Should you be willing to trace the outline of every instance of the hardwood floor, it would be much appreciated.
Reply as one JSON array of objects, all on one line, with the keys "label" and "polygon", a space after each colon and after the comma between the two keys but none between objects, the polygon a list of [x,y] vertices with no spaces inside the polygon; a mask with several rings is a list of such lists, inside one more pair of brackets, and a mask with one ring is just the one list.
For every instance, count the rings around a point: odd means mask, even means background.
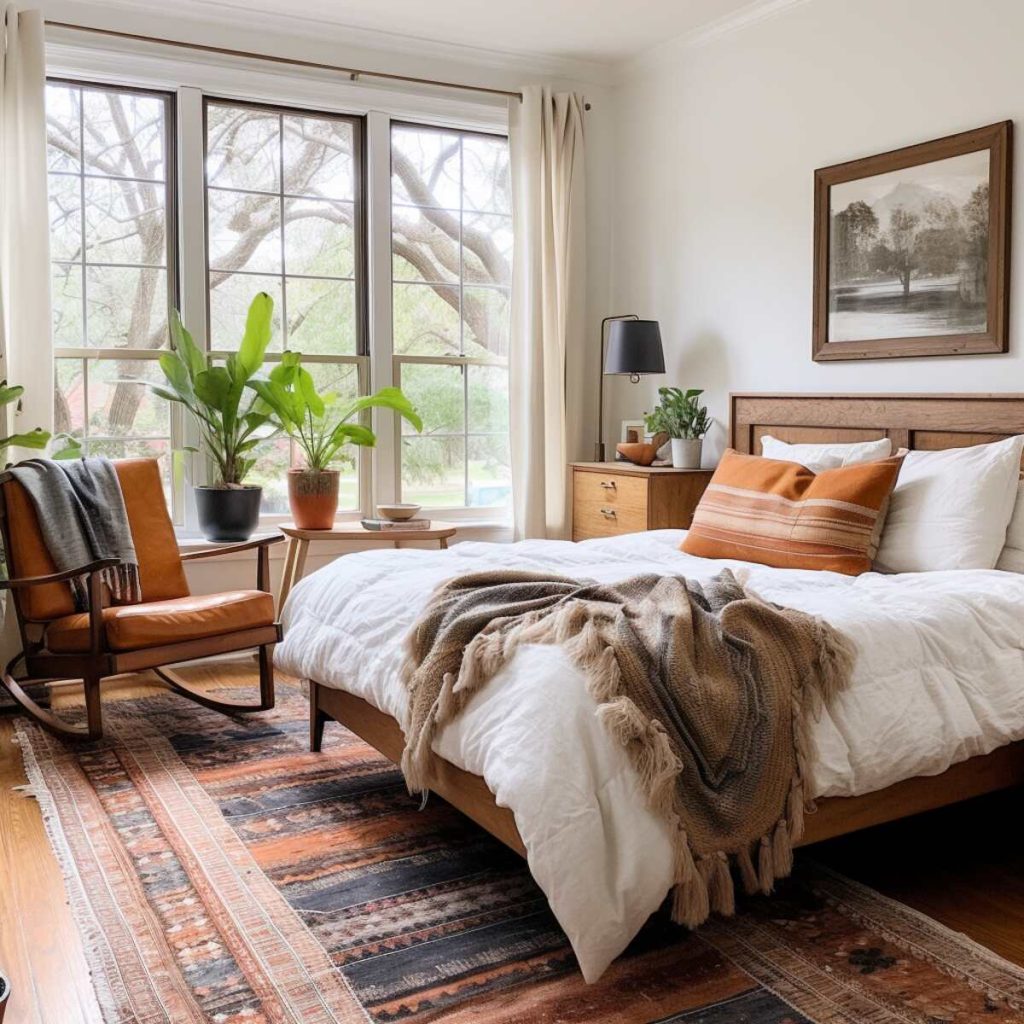
[{"label": "hardwood floor", "polygon": [[[810,856],[966,934],[1014,962],[1024,965],[1024,850],[1016,836],[1023,793],[1001,793],[822,844],[798,855]],[[79,935],[67,906],[59,867],[50,849],[37,803],[14,789],[26,782],[19,751],[13,740],[13,718],[0,715],[0,968],[11,978],[13,993],[4,1024],[100,1024],[101,1020],[92,990]],[[246,661],[213,663],[181,670],[191,683],[210,688],[254,683],[256,664]],[[110,681],[104,699],[136,696],[164,688],[145,674]],[[71,688],[54,696],[55,709],[81,699]]]}]

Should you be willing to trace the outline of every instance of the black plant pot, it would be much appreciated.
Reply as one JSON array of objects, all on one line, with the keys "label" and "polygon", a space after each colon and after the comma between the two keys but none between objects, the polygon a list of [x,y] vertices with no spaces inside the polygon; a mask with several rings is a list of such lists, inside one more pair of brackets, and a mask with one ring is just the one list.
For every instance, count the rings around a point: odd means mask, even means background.
[{"label": "black plant pot", "polygon": [[207,539],[213,541],[246,541],[258,527],[262,489],[258,486],[247,486],[232,488],[198,487],[194,488],[200,530]]}]

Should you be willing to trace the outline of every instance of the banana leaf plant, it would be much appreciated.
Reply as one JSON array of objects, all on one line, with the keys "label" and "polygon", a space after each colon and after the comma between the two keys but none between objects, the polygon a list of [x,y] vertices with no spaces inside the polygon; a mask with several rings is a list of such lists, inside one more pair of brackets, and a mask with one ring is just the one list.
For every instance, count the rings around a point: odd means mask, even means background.
[{"label": "banana leaf plant", "polygon": [[335,393],[318,393],[312,375],[301,364],[301,353],[285,351],[279,364],[270,372],[268,380],[250,380],[247,386],[255,392],[271,412],[275,425],[293,439],[303,454],[309,470],[320,472],[326,470],[347,444],[370,447],[376,445],[376,437],[373,431],[362,423],[351,420],[364,410],[375,407],[391,409],[413,426],[418,432],[422,430],[421,418],[402,391],[395,387],[386,387],[371,395],[351,400],[343,400]]},{"label": "banana leaf plant", "polygon": [[[30,431],[22,433],[16,433],[0,438],[0,454],[4,453],[10,448],[19,448],[33,450],[45,450],[52,440],[60,445],[50,454],[52,459],[69,459],[81,457],[81,446],[78,440],[64,433],[53,436],[49,432],[37,427]],[[0,410],[19,401],[24,392],[24,387],[20,385],[10,385],[4,379],[0,384]]]},{"label": "banana leaf plant", "polygon": [[197,422],[204,445],[218,472],[213,486],[221,488],[239,488],[255,463],[252,453],[259,443],[275,433],[271,411],[256,392],[246,387],[261,369],[271,336],[273,299],[262,291],[253,300],[248,311],[244,334],[237,352],[230,354],[223,365],[210,365],[206,356],[183,325],[178,310],[173,311],[170,328],[171,348],[160,356],[159,362],[168,386],[150,384],[151,391],[164,399],[184,405]]}]

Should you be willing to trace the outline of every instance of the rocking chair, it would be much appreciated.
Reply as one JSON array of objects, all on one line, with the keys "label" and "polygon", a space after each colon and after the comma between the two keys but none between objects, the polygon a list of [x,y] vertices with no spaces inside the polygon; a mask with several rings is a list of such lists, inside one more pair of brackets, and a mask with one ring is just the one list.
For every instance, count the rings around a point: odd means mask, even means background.
[{"label": "rocking chair", "polygon": [[[274,684],[270,648],[282,638],[270,590],[268,545],[284,539],[281,535],[184,554],[180,553],[164,497],[159,469],[155,459],[128,459],[115,462],[138,561],[142,600],[137,604],[110,603],[99,574],[117,561],[106,559],[58,573],[42,535],[32,500],[9,472],[0,474],[0,525],[10,578],[0,583],[0,591],[11,590],[23,648],[5,667],[0,684],[29,715],[51,732],[66,739],[96,740],[102,736],[100,684],[103,677],[151,669],[175,692],[206,707],[226,713],[260,711],[274,707]],[[220,700],[193,689],[163,667],[174,663],[253,648],[258,648],[259,700],[253,704]],[[184,562],[246,550],[257,552],[256,589],[191,596],[184,569]],[[23,686],[80,678],[85,686],[86,727],[70,726],[27,694]],[[84,575],[90,603],[88,612],[77,612],[68,580]],[[23,661],[24,673],[15,677],[14,670]]]}]

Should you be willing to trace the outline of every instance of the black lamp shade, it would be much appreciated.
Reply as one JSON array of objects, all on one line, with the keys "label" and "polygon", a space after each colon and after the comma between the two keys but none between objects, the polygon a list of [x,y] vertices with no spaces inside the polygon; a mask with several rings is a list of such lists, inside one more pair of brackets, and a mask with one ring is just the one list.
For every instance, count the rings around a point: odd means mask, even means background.
[{"label": "black lamp shade", "polygon": [[604,370],[604,374],[620,374],[634,376],[644,374],[661,374],[665,372],[665,364],[658,320],[627,320],[613,320],[610,325],[607,351]]}]

